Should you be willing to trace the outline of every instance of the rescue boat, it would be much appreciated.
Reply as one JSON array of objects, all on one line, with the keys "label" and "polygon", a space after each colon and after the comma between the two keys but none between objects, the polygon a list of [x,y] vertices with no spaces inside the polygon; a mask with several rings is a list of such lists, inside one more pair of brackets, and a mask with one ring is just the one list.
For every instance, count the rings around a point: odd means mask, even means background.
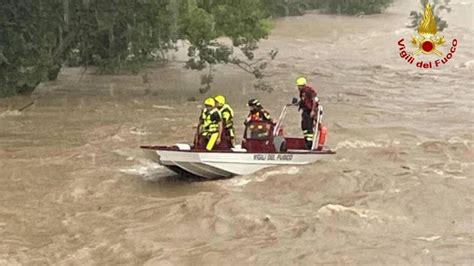
[{"label": "rescue boat", "polygon": [[277,123],[266,121],[250,121],[246,124],[242,144],[231,147],[229,142],[224,137],[220,144],[211,151],[206,151],[203,146],[196,143],[192,144],[178,144],[170,146],[140,146],[147,158],[164,166],[182,176],[194,176],[207,179],[229,178],[238,175],[248,175],[269,167],[288,165],[306,165],[326,158],[336,153],[324,145],[327,130],[322,124],[323,109],[319,105],[316,119],[315,128],[317,133],[313,141],[312,150],[305,149],[305,142],[303,138],[285,137],[283,131],[283,121],[286,115],[288,107],[295,104],[287,104],[283,109]]}]

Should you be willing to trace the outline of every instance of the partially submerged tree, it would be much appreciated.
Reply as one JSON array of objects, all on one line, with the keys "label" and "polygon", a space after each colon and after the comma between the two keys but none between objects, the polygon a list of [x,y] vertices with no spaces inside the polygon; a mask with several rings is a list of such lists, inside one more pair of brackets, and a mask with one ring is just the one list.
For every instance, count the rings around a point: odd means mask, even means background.
[{"label": "partially submerged tree", "polygon": [[[112,71],[128,66],[139,66],[151,60],[164,59],[167,49],[177,49],[176,42],[180,39],[190,41],[188,68],[199,69],[222,63],[241,65],[234,53],[234,48],[240,50],[249,59],[253,59],[253,52],[257,47],[256,43],[269,34],[270,24],[260,0],[242,0],[238,1],[216,0],[113,0],[109,1],[91,0],[5,0],[0,8],[0,96],[31,93],[41,81],[55,79],[63,63],[78,66],[98,66],[101,70]],[[232,41],[232,46],[217,41],[218,37],[229,37]],[[263,69],[261,64],[250,71],[257,76],[257,69]],[[212,81],[212,77],[202,80]]]},{"label": "partially submerged tree", "polygon": [[[208,91],[213,80],[213,66],[217,64],[233,64],[247,72],[252,74],[258,79],[262,79],[264,76],[263,72],[269,60],[273,60],[278,52],[272,50],[267,56],[256,59],[254,53],[258,46],[258,41],[268,36],[271,28],[271,24],[268,18],[269,14],[263,11],[263,6],[260,1],[248,0],[234,1],[216,0],[198,4],[188,9],[186,15],[184,16],[181,31],[183,38],[190,42],[190,46],[188,50],[188,55],[190,58],[186,64],[186,68],[197,70],[209,69],[208,73],[203,75],[201,79],[201,92]],[[224,40],[219,41],[217,37],[226,37],[230,40],[230,44]],[[235,53],[239,51],[242,53]]]}]

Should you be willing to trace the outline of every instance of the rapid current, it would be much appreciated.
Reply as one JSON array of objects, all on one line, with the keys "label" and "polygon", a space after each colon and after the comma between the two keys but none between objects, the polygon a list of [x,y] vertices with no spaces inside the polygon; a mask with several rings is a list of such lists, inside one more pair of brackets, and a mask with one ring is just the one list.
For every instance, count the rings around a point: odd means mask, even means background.
[{"label": "rapid current", "polygon": [[[318,264],[379,265],[470,265],[474,264],[474,163],[473,159],[474,45],[473,1],[452,0],[452,13],[443,15],[450,27],[437,34],[445,36],[446,45],[439,49],[446,54],[453,39],[457,39],[456,51],[447,63],[437,68],[421,69],[401,58],[398,43],[403,37],[407,50],[413,50],[409,41],[416,31],[406,27],[410,10],[421,10],[418,1],[399,0],[382,15],[356,17],[309,14],[304,16],[278,19],[270,37],[260,43],[260,54],[277,47],[280,55],[269,65],[267,81],[275,87],[271,93],[254,90],[251,76],[232,66],[218,66],[214,87],[209,94],[225,94],[236,112],[237,133],[241,137],[248,98],[258,97],[273,116],[277,117],[283,105],[298,94],[293,81],[300,75],[305,75],[317,91],[325,110],[324,120],[329,130],[327,144],[338,153],[330,159],[301,167],[277,167],[250,175],[209,182],[190,182],[147,160],[140,149],[140,145],[180,143],[192,141],[201,101],[206,95],[198,94],[199,73],[183,69],[182,54],[173,55],[174,62],[160,67],[151,68],[138,75],[95,75],[92,71],[70,68],[63,69],[57,81],[42,84],[30,98],[19,97],[0,99],[0,265],[119,265],[314,265]],[[300,136],[298,111],[292,110],[287,116],[286,133]],[[416,60],[435,61],[437,55],[420,55]],[[17,110],[32,100],[34,104],[22,111]]]}]

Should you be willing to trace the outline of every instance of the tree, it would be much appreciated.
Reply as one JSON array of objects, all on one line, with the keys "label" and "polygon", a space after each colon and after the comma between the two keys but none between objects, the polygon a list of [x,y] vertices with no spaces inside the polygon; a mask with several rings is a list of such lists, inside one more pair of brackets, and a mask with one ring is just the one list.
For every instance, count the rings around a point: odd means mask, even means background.
[{"label": "tree", "polygon": [[[213,66],[217,64],[233,64],[247,72],[253,74],[257,79],[261,79],[265,76],[262,72],[265,68],[269,60],[273,60],[278,53],[275,51],[270,51],[268,56],[256,59],[254,52],[258,47],[257,43],[261,39],[267,37],[271,29],[271,25],[268,12],[264,11],[264,7],[261,2],[252,0],[229,1],[221,0],[203,1],[187,8],[186,13],[183,17],[181,31],[182,37],[190,42],[190,46],[188,50],[188,55],[190,58],[186,64],[187,69],[202,70],[208,66],[210,72],[201,76],[201,92],[208,91],[213,80]],[[229,38],[232,44],[229,45],[216,39],[223,36]],[[236,50],[240,51],[246,60],[235,54]]]},{"label": "tree", "polygon": [[63,52],[62,47],[63,40],[59,36],[59,29],[57,25],[60,19],[59,6],[58,1],[9,0],[2,4],[0,12],[0,96],[7,96],[15,94],[26,94],[31,93],[38,84],[43,80],[52,79],[56,78],[60,68],[61,57]]},{"label": "tree", "polygon": [[323,13],[336,14],[343,14],[354,15],[363,13],[364,14],[373,14],[382,13],[394,0],[264,0],[267,9],[271,11],[274,16],[303,15],[306,10],[317,9]]},{"label": "tree", "polygon": [[[40,82],[49,79],[55,79],[63,63],[79,66],[97,66],[104,70],[111,71],[132,65],[139,66],[151,60],[164,59],[167,49],[177,49],[176,43],[179,39],[189,41],[190,45],[189,53],[190,59],[186,66],[192,69],[201,69],[208,67],[212,70],[213,65],[223,63],[231,63],[249,71],[258,77],[264,65],[262,61],[254,65],[245,62],[234,55],[234,48],[241,51],[248,60],[252,60],[259,40],[266,37],[270,30],[269,14],[259,0],[134,0],[112,0],[108,1],[92,0],[5,0],[0,9],[0,92],[0,96],[31,93]],[[217,41],[218,37],[229,37],[232,41],[232,46]]]}]

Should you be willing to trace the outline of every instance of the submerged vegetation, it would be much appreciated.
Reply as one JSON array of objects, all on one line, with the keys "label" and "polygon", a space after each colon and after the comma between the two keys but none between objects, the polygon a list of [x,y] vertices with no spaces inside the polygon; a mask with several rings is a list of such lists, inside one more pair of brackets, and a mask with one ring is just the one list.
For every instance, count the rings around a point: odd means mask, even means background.
[{"label": "submerged vegetation", "polygon": [[[259,40],[266,37],[270,31],[270,15],[265,9],[260,1],[250,0],[231,1],[223,0],[117,0],[109,1],[87,0],[5,0],[0,9],[0,96],[31,93],[40,82],[46,80],[55,80],[62,65],[85,66],[96,66],[105,71],[110,72],[129,66],[138,67],[149,61],[165,59],[166,51],[177,48],[178,39],[188,41],[190,61],[185,65],[192,69],[202,69],[214,64],[229,63],[246,66],[233,55],[235,49],[241,50],[248,59],[253,59],[253,53]],[[220,43],[215,39],[225,36],[233,40],[231,45]],[[257,64],[247,70],[257,75],[262,65]]]},{"label": "submerged vegetation", "polygon": [[[189,59],[186,64],[186,68],[198,70],[209,70],[201,79],[201,92],[209,91],[213,78],[213,66],[217,64],[232,64],[260,79],[264,77],[264,71],[269,61],[273,60],[277,54],[277,50],[269,51],[264,58],[255,58],[255,51],[258,47],[258,42],[269,35],[271,28],[271,17],[282,15],[300,15],[309,9],[319,9],[325,13],[351,14],[366,13],[381,13],[393,0],[241,0],[237,1],[219,0],[115,0],[108,1],[90,0],[5,0],[0,7],[0,97],[18,94],[30,94],[41,81],[56,79],[62,66],[95,66],[103,72],[108,73],[125,68],[139,69],[147,62],[166,59],[166,53],[170,50],[178,50],[178,40],[187,41]],[[231,43],[218,41],[219,37],[227,37]]]}]

